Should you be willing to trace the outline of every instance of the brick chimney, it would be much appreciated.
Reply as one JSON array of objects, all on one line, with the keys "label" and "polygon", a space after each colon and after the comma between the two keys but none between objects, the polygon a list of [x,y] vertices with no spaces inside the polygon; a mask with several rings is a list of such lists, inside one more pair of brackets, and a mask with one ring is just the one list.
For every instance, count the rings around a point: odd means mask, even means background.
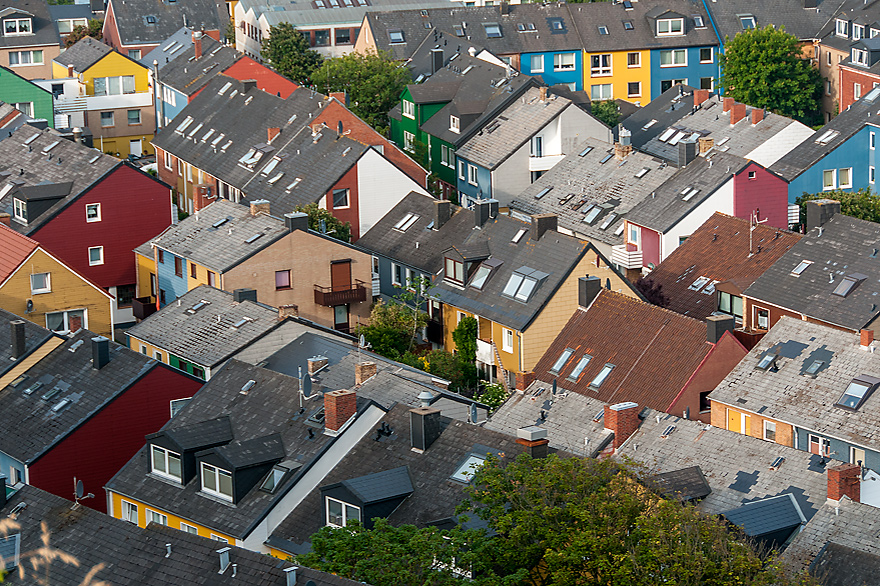
[{"label": "brick chimney", "polygon": [[863,350],[867,350],[871,345],[874,339],[874,334],[873,330],[866,329],[862,329],[860,332],[860,345]]},{"label": "brick chimney", "polygon": [[349,99],[348,95],[346,91],[340,92],[331,92],[328,97],[335,99],[347,107],[349,104]]},{"label": "brick chimney", "polygon": [[829,500],[838,501],[845,495],[855,502],[860,502],[861,467],[857,464],[852,464],[847,463],[827,468],[827,497]]},{"label": "brick chimney", "polygon": [[74,65],[70,64],[69,63],[67,67],[68,73],[68,77],[71,78],[75,77],[74,72]]},{"label": "brick chimney", "polygon": [[324,367],[329,363],[329,359],[324,356],[315,356],[308,359],[307,362],[308,374],[310,375],[315,374],[319,370]]},{"label": "brick chimney", "polygon": [[724,97],[722,100],[722,111],[724,112],[728,112],[732,107],[735,102],[735,100],[731,97]]},{"label": "brick chimney", "polygon": [[516,382],[515,387],[517,391],[523,391],[527,389],[536,379],[536,374],[533,372],[527,372],[523,373],[517,372],[515,376],[516,376]]},{"label": "brick chimney", "polygon": [[192,40],[195,52],[195,59],[198,59],[202,57],[202,39],[203,33],[200,31],[194,31],[192,34]]},{"label": "brick chimney", "polygon": [[276,137],[281,133],[281,129],[277,127],[271,127],[267,129],[267,135],[268,143],[271,144]]},{"label": "brick chimney", "polygon": [[760,108],[753,108],[751,112],[751,122],[754,126],[764,119],[764,109]]},{"label": "brick chimney", "polygon": [[731,111],[731,125],[734,125],[738,122],[746,117],[746,105],[739,103],[733,103]]},{"label": "brick chimney", "polygon": [[292,304],[287,305],[282,305],[278,306],[278,318],[280,322],[289,317],[299,317],[298,305]]},{"label": "brick chimney", "polygon": [[355,365],[355,385],[359,386],[377,374],[377,364],[374,362],[361,362]]},{"label": "brick chimney", "polygon": [[325,421],[326,429],[337,433],[347,421],[348,422],[355,415],[357,408],[357,396],[355,392],[351,390],[336,390],[324,394]]},{"label": "brick chimney", "polygon": [[540,99],[541,102],[545,102],[547,98],[547,87],[542,85],[539,89]]},{"label": "brick chimney", "polygon": [[633,148],[632,145],[626,145],[619,143],[614,143],[614,153],[616,160],[622,161],[631,153]]},{"label": "brick chimney", "polygon": [[711,150],[714,146],[714,139],[706,137],[700,137],[698,140],[698,154],[702,155],[706,153]]},{"label": "brick chimney", "polygon": [[614,450],[619,448],[639,427],[639,406],[633,402],[624,402],[613,405],[606,405],[604,409],[604,428],[614,432],[613,445]]},{"label": "brick chimney", "polygon": [[705,89],[695,89],[694,92],[694,107],[698,107],[704,102],[709,99],[710,95],[709,90]]},{"label": "brick chimney", "polygon": [[262,212],[270,215],[270,201],[263,199],[258,199],[260,200],[255,200],[250,203],[250,212],[252,216],[255,216]]}]

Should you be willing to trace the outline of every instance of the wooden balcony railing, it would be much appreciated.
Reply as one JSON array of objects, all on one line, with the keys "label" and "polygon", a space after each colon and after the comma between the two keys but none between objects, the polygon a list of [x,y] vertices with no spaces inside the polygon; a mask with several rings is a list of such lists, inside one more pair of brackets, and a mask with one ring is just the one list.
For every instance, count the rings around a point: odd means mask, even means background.
[{"label": "wooden balcony railing", "polygon": [[330,307],[354,303],[362,302],[367,299],[367,283],[356,279],[355,282],[349,285],[330,287],[323,287],[316,284],[314,287],[315,303],[319,305]]}]

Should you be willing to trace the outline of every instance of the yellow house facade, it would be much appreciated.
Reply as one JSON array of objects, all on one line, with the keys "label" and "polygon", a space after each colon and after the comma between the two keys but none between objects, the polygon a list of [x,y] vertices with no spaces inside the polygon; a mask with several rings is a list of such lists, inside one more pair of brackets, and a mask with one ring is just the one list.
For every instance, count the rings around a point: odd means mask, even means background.
[{"label": "yellow house facade", "polygon": [[52,62],[53,79],[75,79],[78,83],[78,96],[64,94],[56,99],[56,112],[72,114],[81,112],[86,126],[92,129],[95,148],[121,158],[154,154],[151,143],[155,126],[155,112],[148,68],[97,40],[85,37]]},{"label": "yellow house facade", "polygon": [[593,100],[620,99],[639,105],[645,105],[651,101],[650,66],[650,50],[623,50],[619,51],[584,51],[584,88]]},{"label": "yellow house facade", "polygon": [[236,546],[236,541],[233,537],[218,531],[154,506],[146,504],[130,497],[108,490],[109,514],[115,518],[125,520],[136,524],[140,527],[145,527],[152,521],[157,519],[164,520],[167,526],[204,537],[231,544]]},{"label": "yellow house facade", "polygon": [[86,329],[111,338],[113,334],[113,296],[78,273],[28,238],[4,227],[0,233],[0,242],[14,258],[14,266],[2,267],[3,279],[0,283],[0,307],[56,332],[65,333]]}]

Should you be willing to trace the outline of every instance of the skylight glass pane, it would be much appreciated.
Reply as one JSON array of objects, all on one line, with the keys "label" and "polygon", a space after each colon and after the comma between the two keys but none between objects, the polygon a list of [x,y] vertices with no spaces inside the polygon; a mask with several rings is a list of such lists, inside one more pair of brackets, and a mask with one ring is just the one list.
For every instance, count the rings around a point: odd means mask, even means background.
[{"label": "skylight glass pane", "polygon": [[801,261],[797,266],[792,272],[792,274],[796,275],[800,275],[810,264],[813,264],[809,261]]},{"label": "skylight glass pane", "polygon": [[592,151],[593,149],[593,147],[592,146],[588,146],[580,152],[578,156],[582,157],[586,155]]},{"label": "skylight glass pane", "polygon": [[262,169],[261,174],[267,175],[272,172],[280,161],[280,157],[273,157],[267,165]]},{"label": "skylight glass pane", "polygon": [[658,138],[661,142],[665,142],[674,135],[676,131],[677,130],[673,128],[669,128],[661,134]]},{"label": "skylight glass pane", "polygon": [[657,123],[657,121],[656,119],[652,119],[652,120],[645,124],[642,128],[642,130],[646,130],[648,129]]},{"label": "skylight glass pane", "polygon": [[523,275],[517,273],[513,273],[510,278],[503,291],[503,294],[510,297],[514,296],[518,290],[523,280]]},{"label": "skylight glass pane", "polygon": [[576,381],[589,363],[592,358],[590,355],[584,354],[568,378],[574,381]]},{"label": "skylight glass pane", "polygon": [[769,367],[769,366],[776,356],[775,354],[768,354],[762,357],[757,366],[760,369],[765,369]]},{"label": "skylight glass pane", "polygon": [[643,168],[637,173],[635,175],[636,178],[641,178],[645,176],[649,171],[651,169],[645,168]]},{"label": "skylight glass pane", "polygon": [[552,187],[549,187],[542,189],[539,193],[535,195],[535,199],[540,199],[545,196],[545,195],[551,191]]},{"label": "skylight glass pane", "polygon": [[491,268],[484,265],[481,265],[477,270],[477,272],[471,282],[471,286],[477,289],[482,289],[491,272]]},{"label": "skylight glass pane", "polygon": [[811,375],[815,375],[825,362],[823,361],[815,360],[806,371],[806,373]]},{"label": "skylight glass pane", "polygon": [[471,454],[459,468],[455,472],[452,476],[453,479],[462,482],[470,482],[476,470],[482,466],[485,461],[485,458],[479,455]]},{"label": "skylight glass pane", "polygon": [[697,291],[707,284],[710,281],[709,277],[702,276],[695,280],[692,284],[688,289],[693,291]]},{"label": "skylight glass pane", "polygon": [[842,280],[833,291],[833,294],[839,296],[846,297],[852,288],[855,283],[855,281],[847,277]]},{"label": "skylight glass pane", "polygon": [[612,153],[608,153],[604,158],[600,160],[600,164],[604,164],[608,161],[614,156]]},{"label": "skylight glass pane", "polygon": [[525,277],[522,284],[519,289],[515,296],[515,299],[525,302],[527,302],[530,296],[536,287],[538,281],[530,277]]},{"label": "skylight glass pane", "polygon": [[856,409],[867,392],[871,388],[868,384],[863,382],[854,380],[848,386],[844,394],[838,402],[839,405],[853,409]]},{"label": "skylight glass pane", "polygon": [[599,206],[594,206],[584,218],[583,221],[585,223],[592,224],[596,219],[603,209]]},{"label": "skylight glass pane", "polygon": [[599,388],[606,379],[615,366],[611,364],[606,364],[597,376],[593,380],[589,385],[594,388]]},{"label": "skylight glass pane", "polygon": [[702,293],[708,295],[714,294],[716,285],[719,282],[716,280],[714,280],[702,290]]},{"label": "skylight glass pane", "polygon": [[512,239],[511,242],[514,243],[518,243],[522,238],[527,231],[527,229],[525,228],[521,228]]},{"label": "skylight glass pane", "polygon": [[409,214],[410,217],[406,220],[400,229],[404,231],[408,230],[418,219],[420,216],[413,214]]},{"label": "skylight glass pane", "polygon": [[601,231],[602,230],[606,230],[617,217],[617,214],[612,212],[608,216],[600,226]]},{"label": "skylight glass pane", "polygon": [[668,144],[673,146],[678,144],[678,142],[684,138],[687,134],[684,132],[678,132],[676,135],[669,140]]},{"label": "skylight glass pane", "polygon": [[413,215],[412,213],[408,213],[396,224],[394,226],[395,229],[401,230],[404,224],[405,224],[411,219]]},{"label": "skylight glass pane", "polygon": [[557,373],[561,371],[561,370],[573,354],[574,350],[570,348],[566,348],[554,364],[550,371],[552,373]]}]

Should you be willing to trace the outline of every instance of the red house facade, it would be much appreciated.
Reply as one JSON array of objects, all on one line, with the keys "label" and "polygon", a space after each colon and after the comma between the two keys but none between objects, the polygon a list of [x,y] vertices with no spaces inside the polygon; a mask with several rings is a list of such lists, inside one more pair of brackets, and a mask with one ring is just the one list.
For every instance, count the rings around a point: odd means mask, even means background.
[{"label": "red house facade", "polygon": [[857,69],[845,63],[841,63],[838,67],[839,73],[839,111],[846,110],[856,101],[869,92],[875,85],[880,85],[880,75],[861,69]]}]

